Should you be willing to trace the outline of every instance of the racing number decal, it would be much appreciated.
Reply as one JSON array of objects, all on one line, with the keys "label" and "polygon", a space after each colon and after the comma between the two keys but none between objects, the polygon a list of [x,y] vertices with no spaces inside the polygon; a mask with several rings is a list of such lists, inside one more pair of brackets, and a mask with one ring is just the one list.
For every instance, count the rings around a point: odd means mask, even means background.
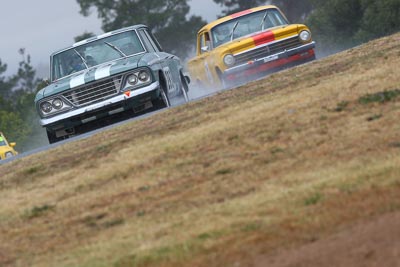
[{"label": "racing number decal", "polygon": [[168,91],[168,92],[172,92],[175,91],[175,86],[173,82],[172,75],[170,70],[169,67],[164,67],[163,69],[164,77],[165,75]]}]

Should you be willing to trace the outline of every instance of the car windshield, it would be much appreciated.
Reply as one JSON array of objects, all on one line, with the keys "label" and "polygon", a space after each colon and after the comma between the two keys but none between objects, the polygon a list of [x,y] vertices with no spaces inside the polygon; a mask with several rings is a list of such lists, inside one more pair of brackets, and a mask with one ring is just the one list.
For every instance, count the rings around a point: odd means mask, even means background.
[{"label": "car windshield", "polygon": [[224,23],[218,25],[211,30],[214,48],[238,38],[267,29],[283,25],[287,25],[288,23],[284,16],[276,9],[269,9],[256,12],[230,20]]},{"label": "car windshield", "polygon": [[0,137],[0,146],[7,146],[7,145],[5,141],[5,140],[1,134]]},{"label": "car windshield", "polygon": [[83,44],[57,54],[52,57],[52,81],[57,80],[74,73],[86,69],[111,61],[124,57],[145,52],[144,48],[141,43],[137,34],[136,31],[129,31],[114,35]]}]

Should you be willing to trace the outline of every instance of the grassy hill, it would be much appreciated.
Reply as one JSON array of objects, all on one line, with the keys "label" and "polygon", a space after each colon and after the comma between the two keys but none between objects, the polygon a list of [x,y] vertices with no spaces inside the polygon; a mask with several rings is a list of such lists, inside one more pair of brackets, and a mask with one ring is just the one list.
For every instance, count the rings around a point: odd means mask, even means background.
[{"label": "grassy hill", "polygon": [[[274,74],[256,82],[178,107],[166,110],[151,117],[116,127],[86,139],[74,142],[0,166],[0,266],[110,266],[117,267],[140,266],[216,266],[264,266],[273,255],[303,248],[309,244],[320,242],[342,232],[352,235],[350,229],[389,216],[388,223],[400,212],[400,34],[396,34],[312,63]],[[400,240],[389,239],[385,244],[389,247]],[[285,266],[271,261],[268,266]]]}]

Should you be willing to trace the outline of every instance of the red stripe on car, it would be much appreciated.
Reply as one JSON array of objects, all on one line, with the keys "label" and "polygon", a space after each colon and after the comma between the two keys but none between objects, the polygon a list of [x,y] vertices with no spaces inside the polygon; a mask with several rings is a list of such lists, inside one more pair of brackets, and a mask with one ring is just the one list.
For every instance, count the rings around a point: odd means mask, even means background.
[{"label": "red stripe on car", "polygon": [[242,11],[231,15],[232,18],[236,18],[241,16],[254,12],[251,10],[244,10],[246,11]]},{"label": "red stripe on car", "polygon": [[254,42],[256,46],[257,46],[271,42],[275,40],[275,37],[272,31],[267,31],[253,37]]}]

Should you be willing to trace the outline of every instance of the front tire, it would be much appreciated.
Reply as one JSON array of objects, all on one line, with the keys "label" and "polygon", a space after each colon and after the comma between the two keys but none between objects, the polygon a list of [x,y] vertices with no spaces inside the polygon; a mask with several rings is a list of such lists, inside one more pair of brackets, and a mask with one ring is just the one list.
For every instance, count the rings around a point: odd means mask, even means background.
[{"label": "front tire", "polygon": [[163,102],[165,107],[167,108],[171,106],[169,98],[167,94],[163,88],[161,88],[160,93],[162,102]]},{"label": "front tire", "polygon": [[189,88],[187,80],[183,74],[182,73],[180,74],[181,78],[181,92],[186,103],[189,102],[189,98],[188,94]]},{"label": "front tire", "polygon": [[231,86],[229,82],[225,79],[222,73],[218,68],[216,71],[218,75],[220,82],[221,89],[225,90],[231,88]]},{"label": "front tire", "polygon": [[170,100],[168,95],[166,91],[167,86],[164,78],[161,74],[160,77],[160,94],[159,98],[153,101],[153,104],[156,109],[158,109],[167,108],[171,106]]}]

